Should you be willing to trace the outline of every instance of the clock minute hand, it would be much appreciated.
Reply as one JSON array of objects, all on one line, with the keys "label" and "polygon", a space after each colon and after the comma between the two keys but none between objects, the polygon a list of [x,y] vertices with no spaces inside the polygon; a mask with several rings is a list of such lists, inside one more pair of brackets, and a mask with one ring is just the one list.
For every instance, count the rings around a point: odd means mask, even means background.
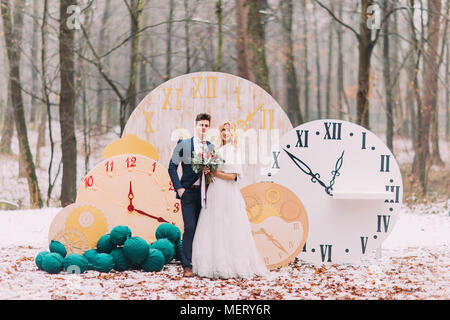
[{"label": "clock minute hand", "polygon": [[263,234],[277,247],[283,251],[287,254],[289,254],[288,253],[284,247],[283,247],[279,241],[275,239],[272,235],[268,234],[266,230],[263,228],[262,228],[257,231],[254,231],[251,233],[256,234]]},{"label": "clock minute hand", "polygon": [[170,222],[161,217],[157,217],[149,214],[141,210],[134,208],[134,211],[138,212],[138,213],[146,216],[156,220],[161,223],[165,222],[169,223]]},{"label": "clock minute hand", "polygon": [[287,150],[283,149],[288,155],[291,159],[301,171],[310,176],[311,176],[311,182],[315,183],[318,182],[325,190],[327,194],[331,196],[331,194],[329,190],[329,188],[324,182],[319,179],[321,174],[317,173],[313,173],[311,169],[308,165],[298,158],[289,152]]}]

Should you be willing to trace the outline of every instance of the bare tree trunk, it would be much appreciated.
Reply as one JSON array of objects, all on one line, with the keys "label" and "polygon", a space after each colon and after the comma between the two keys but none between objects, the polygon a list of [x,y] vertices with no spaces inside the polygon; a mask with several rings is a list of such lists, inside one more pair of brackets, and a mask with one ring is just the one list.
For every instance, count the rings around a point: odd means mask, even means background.
[{"label": "bare tree trunk", "polygon": [[169,12],[167,28],[166,51],[166,62],[165,77],[164,75],[165,80],[167,80],[171,78],[171,67],[172,45],[172,27],[173,23],[171,22],[173,19],[174,4],[174,0],[169,0]]},{"label": "bare tree trunk", "polygon": [[248,15],[249,7],[245,5],[246,0],[236,0],[236,7],[235,11],[236,15],[236,22],[237,26],[236,28],[237,38],[236,42],[237,58],[237,72],[238,76],[246,79],[250,79],[250,63],[248,50],[248,36],[247,31],[248,19]]},{"label": "bare tree trunk", "polygon": [[[333,19],[329,28],[328,35],[328,55],[327,60],[328,58],[327,69],[326,90],[325,116],[328,120],[330,118],[331,100],[331,80],[332,76],[333,58],[332,60],[333,54],[333,31],[335,23]],[[331,11],[334,11],[334,8],[332,4]]]},{"label": "bare tree trunk", "polygon": [[408,13],[408,25],[409,23],[408,31],[409,49],[411,52],[407,62],[407,81],[405,97],[405,104],[408,109],[409,117],[409,122],[412,142],[415,146],[417,137],[416,122],[417,122],[416,115],[415,83],[416,79],[416,61],[418,57],[417,46],[417,40],[415,34],[413,22],[414,16],[414,0],[410,0],[408,5],[410,9]]},{"label": "bare tree trunk", "polygon": [[371,39],[371,31],[367,26],[368,16],[367,18],[368,7],[374,3],[370,0],[361,0],[360,32],[359,33],[360,38],[359,45],[359,56],[358,79],[357,104],[357,123],[362,126],[368,129],[370,128],[369,115],[370,80],[371,62],[371,57],[374,44]]},{"label": "bare tree trunk", "polygon": [[283,67],[284,82],[283,85],[286,90],[287,109],[286,112],[293,126],[295,127],[303,123],[303,119],[300,107],[300,101],[298,85],[296,71],[294,61],[294,56],[292,35],[293,9],[294,9],[292,0],[280,1],[280,7],[282,23],[283,37],[283,48],[285,57]]},{"label": "bare tree trunk", "polygon": [[[435,105],[433,107],[434,111],[432,121],[431,139],[432,149],[432,156],[431,154],[432,164],[440,166],[444,166],[444,163],[442,159],[440,154],[439,141],[439,105],[439,83],[440,82],[436,81],[437,90],[436,91],[436,98],[434,101]],[[440,67],[444,59],[444,55],[447,38],[447,34],[448,26],[449,19],[447,18],[443,27],[442,43],[438,61],[435,71],[439,79]],[[447,2],[447,6],[446,13],[443,17],[449,17],[450,7],[450,3]],[[445,84],[448,86],[448,83]]]},{"label": "bare tree trunk", "polygon": [[[31,99],[30,122],[34,124],[37,122],[36,116],[42,108],[42,104],[38,101],[34,95],[38,92],[38,82],[37,75],[38,71],[37,68],[32,68],[32,91],[33,95]],[[37,17],[38,17],[38,6],[39,0],[33,0],[33,33],[31,51],[32,62],[38,61],[38,39],[39,25]],[[36,161],[38,167],[38,161]]]},{"label": "bare tree trunk", "polygon": [[[131,0],[131,9],[130,13],[131,23],[131,32],[134,36],[131,43],[130,54],[130,73],[129,84],[127,92],[127,106],[126,119],[128,119],[136,107],[136,88],[137,70],[139,58],[139,41],[140,37],[138,31],[140,28],[142,14],[143,8],[143,0]],[[173,1],[171,0],[171,6]]]},{"label": "bare tree trunk", "polygon": [[438,75],[435,71],[438,63],[437,59],[438,57],[437,53],[439,40],[441,3],[441,0],[428,0],[428,19],[429,23],[428,34],[428,43],[425,52],[427,58],[424,65],[423,107],[421,111],[421,122],[419,127],[419,131],[418,147],[416,151],[416,155],[418,162],[417,170],[415,174],[419,179],[422,189],[422,193],[426,195],[427,185],[427,180],[429,161],[429,145],[431,120],[434,109],[437,105],[436,101],[437,97],[437,85]]},{"label": "bare tree trunk", "polygon": [[[14,130],[14,110],[12,106],[11,97],[11,88],[10,81],[8,81],[7,88],[7,100],[5,108],[4,120],[4,124],[2,129],[0,145],[0,153],[8,154],[12,154],[12,150],[11,147]],[[8,66],[7,55],[5,55],[5,65]]]},{"label": "bare tree trunk", "polygon": [[36,167],[39,168],[40,166],[40,154],[41,148],[45,146],[45,136],[46,130],[47,114],[47,110],[45,104],[41,104],[40,118],[38,130],[38,135],[36,147]]},{"label": "bare tree trunk", "polygon": [[308,25],[306,17],[307,15],[307,11],[306,0],[303,0],[303,15],[302,13],[303,21],[303,65],[304,85],[303,83],[304,91],[304,113],[305,121],[310,121],[309,90],[309,80],[310,74],[308,62]]},{"label": "bare tree trunk", "polygon": [[[399,59],[400,51],[400,39],[398,36],[398,15],[396,11],[393,15],[392,28],[392,33],[395,37],[393,40],[391,50],[392,64],[392,68],[395,72],[396,76],[396,80],[393,85],[394,97],[397,119],[397,126],[399,126],[399,132],[402,136],[407,137],[409,136],[409,128],[407,118],[407,109],[404,105],[402,99],[402,95],[400,83],[400,75],[401,71]],[[397,1],[394,2],[397,3]]]},{"label": "bare tree trunk", "polygon": [[[448,139],[450,135],[450,90],[447,88],[445,96],[446,123],[445,130],[446,138]],[[447,41],[446,48],[446,53],[445,74],[445,81],[447,85],[447,87],[450,83],[450,75],[449,77],[450,71],[450,43],[448,42]]]},{"label": "bare tree trunk", "polygon": [[[102,18],[100,31],[99,38],[98,49],[101,54],[104,51],[105,45],[108,41],[108,34],[106,31],[106,26],[110,13],[110,7],[111,1],[105,1],[105,6]],[[103,83],[103,79],[99,78],[97,81],[97,99],[96,103],[97,107],[96,118],[96,128],[102,128],[102,120],[104,107],[105,103],[104,104]]]},{"label": "bare tree trunk", "polygon": [[10,4],[9,0],[1,0],[1,9],[3,24],[4,35],[6,43],[9,66],[9,77],[11,89],[11,99],[14,110],[14,117],[20,149],[19,157],[24,159],[30,198],[30,206],[33,208],[41,208],[43,204],[38,184],[35,167],[29,145],[24,110],[20,78],[20,50],[18,45],[22,40],[23,16],[25,5],[25,0],[17,0],[15,4],[14,13],[14,18],[12,18]]},{"label": "bare tree trunk", "polygon": [[[384,83],[386,98],[386,141],[387,147],[392,151],[390,152],[394,152],[393,140],[394,132],[394,114],[393,112],[394,108],[393,89],[391,77],[392,69],[390,61],[390,42],[389,36],[390,22],[387,18],[384,25],[383,36],[383,71]],[[389,0],[384,0],[383,3],[384,11],[386,12],[390,11]]]},{"label": "bare tree trunk", "polygon": [[74,32],[67,23],[68,15],[67,10],[69,6],[76,5],[76,0],[61,0],[60,5],[59,53],[60,61],[60,76],[61,86],[59,111],[60,115],[61,141],[63,169],[61,191],[61,205],[64,207],[75,202],[76,195],[77,169],[77,153],[75,127],[75,103],[76,99],[75,92],[75,66],[73,53],[74,51]]},{"label": "bare tree trunk", "polygon": [[[344,87],[343,56],[342,33],[343,33],[342,26],[336,25],[337,31],[336,29],[337,37],[338,50],[337,73],[337,94],[338,116],[339,120],[344,118],[344,107],[343,103]],[[338,10],[338,17],[342,20],[342,2]]]},{"label": "bare tree trunk", "polygon": [[250,57],[251,74],[249,79],[257,84],[270,94],[271,93],[268,68],[266,63],[265,50],[265,41],[264,30],[261,18],[261,0],[246,0],[246,5],[249,8],[247,21],[248,45]]},{"label": "bare tree trunk", "polygon": [[[139,89],[138,100],[141,101],[147,94],[149,90],[149,82],[147,78],[148,74],[147,75],[147,70],[148,66],[147,59],[143,53],[147,53],[148,41],[151,34],[150,33],[146,33],[142,35],[142,40],[140,46],[141,46],[140,53],[141,51],[139,62]],[[145,26],[147,25],[148,17],[148,13],[143,9],[142,16],[142,25]]]},{"label": "bare tree trunk", "polygon": [[[189,40],[190,38],[189,33],[190,35],[189,26],[189,22],[185,21],[184,27],[185,33],[185,51],[186,59],[185,57],[186,69],[186,73],[190,73],[191,64],[190,61],[191,57],[190,52],[190,47]],[[188,20],[190,17],[189,5],[188,0],[184,0],[183,2],[184,4],[185,20]]]},{"label": "bare tree trunk", "polygon": [[316,97],[317,102],[318,118],[320,119],[322,118],[321,95],[321,78],[320,58],[319,37],[317,20],[316,15],[316,7],[314,4],[314,32],[315,44],[316,73],[316,85],[317,99]]},{"label": "bare tree trunk", "polygon": [[217,52],[216,67],[216,71],[220,71],[221,70],[222,62],[222,33],[222,12],[222,0],[217,0],[216,5],[216,12],[218,29],[217,42]]}]

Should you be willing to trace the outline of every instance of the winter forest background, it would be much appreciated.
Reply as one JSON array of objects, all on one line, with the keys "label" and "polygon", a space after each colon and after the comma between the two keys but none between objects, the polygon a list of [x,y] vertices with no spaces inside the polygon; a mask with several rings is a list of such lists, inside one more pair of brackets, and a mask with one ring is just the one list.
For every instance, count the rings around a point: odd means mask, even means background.
[{"label": "winter forest background", "polygon": [[74,202],[81,179],[99,160],[101,150],[111,141],[118,138],[129,116],[144,96],[167,80],[186,73],[201,71],[219,71],[234,74],[253,81],[272,94],[287,113],[295,127],[304,122],[322,118],[337,118],[352,121],[368,128],[383,138],[400,163],[403,175],[406,201],[415,202],[449,198],[448,144],[449,129],[450,1],[440,0],[165,0],[1,0],[0,85],[0,200],[17,204],[20,208],[36,208],[46,206],[64,206]]}]

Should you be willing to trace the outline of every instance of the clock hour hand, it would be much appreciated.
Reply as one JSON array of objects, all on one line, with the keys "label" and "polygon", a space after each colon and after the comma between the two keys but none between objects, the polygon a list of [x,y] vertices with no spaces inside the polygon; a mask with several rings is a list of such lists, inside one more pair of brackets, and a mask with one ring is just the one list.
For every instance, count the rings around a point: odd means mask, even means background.
[{"label": "clock hour hand", "polygon": [[301,171],[310,176],[311,176],[311,182],[315,183],[318,182],[325,190],[327,194],[331,196],[330,187],[327,186],[324,182],[320,180],[320,174],[318,173],[313,173],[311,169],[308,165],[298,158],[289,152],[287,150],[283,149],[288,155],[291,159]]},{"label": "clock hour hand", "polygon": [[249,127],[248,122],[253,118],[257,111],[262,108],[263,104],[264,103],[260,103],[250,114],[248,114],[245,120],[239,120],[237,121],[237,125],[239,129],[243,129],[243,131],[247,131]]},{"label": "clock hour hand", "polygon": [[134,205],[133,207],[132,201],[134,197],[134,195],[132,191],[132,181],[130,181],[130,185],[128,197],[129,201],[128,211],[131,212],[134,210]]},{"label": "clock hour hand", "polygon": [[332,178],[328,187],[327,186],[328,190],[327,192],[329,193],[329,190],[333,190],[333,186],[335,183],[335,178],[338,176],[340,176],[340,174],[339,170],[341,169],[343,162],[344,150],[341,155],[337,160],[335,166],[335,168],[332,172],[331,170]]}]

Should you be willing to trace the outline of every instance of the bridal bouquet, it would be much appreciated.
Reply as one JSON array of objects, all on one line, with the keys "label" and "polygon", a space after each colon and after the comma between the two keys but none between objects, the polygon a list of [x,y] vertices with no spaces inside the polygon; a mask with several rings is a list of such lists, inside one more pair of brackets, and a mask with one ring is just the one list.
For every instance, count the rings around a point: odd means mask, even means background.
[{"label": "bridal bouquet", "polygon": [[[204,168],[208,167],[210,171],[217,171],[218,166],[225,163],[225,160],[218,154],[214,150],[210,151],[207,149],[205,149],[197,153],[193,152],[192,163],[192,169],[197,173],[203,172]],[[208,185],[211,181],[212,177],[208,174],[205,178]]]}]

